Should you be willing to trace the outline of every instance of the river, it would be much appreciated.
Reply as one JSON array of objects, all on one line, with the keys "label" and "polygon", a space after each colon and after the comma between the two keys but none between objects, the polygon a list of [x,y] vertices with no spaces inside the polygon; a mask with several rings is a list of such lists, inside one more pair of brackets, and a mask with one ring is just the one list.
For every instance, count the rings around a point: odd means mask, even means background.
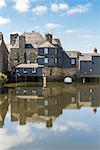
[{"label": "river", "polygon": [[48,83],[46,88],[41,85],[43,84],[23,83],[17,84],[12,84],[4,88],[0,88],[0,150],[99,150],[100,148],[100,84],[75,84],[53,83]]}]

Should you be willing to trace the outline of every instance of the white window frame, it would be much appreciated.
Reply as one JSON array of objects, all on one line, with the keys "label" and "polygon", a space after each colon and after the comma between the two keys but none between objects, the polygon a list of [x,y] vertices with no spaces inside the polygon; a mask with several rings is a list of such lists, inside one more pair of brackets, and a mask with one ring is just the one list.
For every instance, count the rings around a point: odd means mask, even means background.
[{"label": "white window frame", "polygon": [[36,73],[37,68],[36,70],[36,68],[32,68],[32,73]]},{"label": "white window frame", "polygon": [[47,64],[48,64],[49,60],[48,58],[44,58],[44,63]]},{"label": "white window frame", "polygon": [[48,48],[44,48],[44,54],[48,54],[49,53],[49,49]]},{"label": "white window frame", "polygon": [[54,60],[55,65],[56,64],[58,63],[58,59],[56,57]]},{"label": "white window frame", "polygon": [[75,58],[71,58],[71,65],[75,65],[76,63]]}]

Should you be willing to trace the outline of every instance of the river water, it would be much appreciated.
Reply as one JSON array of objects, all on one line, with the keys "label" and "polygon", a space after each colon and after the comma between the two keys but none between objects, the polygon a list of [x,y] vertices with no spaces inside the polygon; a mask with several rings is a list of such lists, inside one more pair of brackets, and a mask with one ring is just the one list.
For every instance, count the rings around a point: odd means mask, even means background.
[{"label": "river water", "polygon": [[0,88],[0,150],[100,150],[100,84],[71,84],[67,85],[62,83],[48,83],[46,88],[41,85],[43,84],[23,83],[17,84],[12,84],[4,88]]}]

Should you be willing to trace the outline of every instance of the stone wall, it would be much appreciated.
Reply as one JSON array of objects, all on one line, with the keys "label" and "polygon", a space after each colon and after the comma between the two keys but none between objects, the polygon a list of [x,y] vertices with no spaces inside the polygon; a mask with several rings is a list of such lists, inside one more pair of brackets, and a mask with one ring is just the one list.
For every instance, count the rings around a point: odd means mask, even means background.
[{"label": "stone wall", "polygon": [[53,79],[57,81],[61,81],[62,80],[66,77],[69,76],[73,78],[75,78],[77,76],[78,72],[77,68],[59,68],[53,67],[55,68],[51,67],[53,68],[43,68],[43,73],[46,77],[47,76],[48,81],[50,78],[52,80]]},{"label": "stone wall", "polygon": [[7,73],[8,69],[8,51],[6,46],[3,40],[3,35],[4,34],[0,33],[0,72]]}]

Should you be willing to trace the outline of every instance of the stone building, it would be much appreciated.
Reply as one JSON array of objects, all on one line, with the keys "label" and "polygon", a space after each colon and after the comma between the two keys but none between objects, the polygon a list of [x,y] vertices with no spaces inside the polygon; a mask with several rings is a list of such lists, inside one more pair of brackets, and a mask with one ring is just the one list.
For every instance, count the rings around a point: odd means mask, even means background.
[{"label": "stone building", "polygon": [[[41,77],[45,75],[47,78],[48,79],[52,79],[52,81],[56,79],[56,81],[60,81],[64,79],[67,76],[71,76],[73,79],[78,73],[78,60],[80,53],[81,52],[75,51],[64,51],[61,43],[59,38],[53,38],[52,34],[46,34],[44,38],[40,33],[36,32],[32,32],[30,33],[24,33],[20,35],[16,34],[11,34],[10,36],[11,52],[10,56],[11,68],[15,68],[14,71],[15,78],[16,77],[31,77],[37,77],[35,76]],[[43,67],[33,68],[34,67],[30,68],[29,66],[36,66],[36,64],[38,64],[37,66],[41,66]],[[22,68],[18,68],[20,64]],[[34,75],[33,72],[32,74],[33,70],[35,70]],[[39,73],[40,71],[40,75]]]},{"label": "stone building", "polygon": [[36,32],[29,32],[31,33],[24,32],[24,33],[20,35],[16,33],[17,34],[11,34],[10,37],[10,43],[11,47],[10,52],[10,64],[11,68],[15,67],[17,65],[24,63],[32,63],[36,62],[37,54],[37,50],[38,46],[39,46],[44,43],[45,39],[40,33]]},{"label": "stone building", "polygon": [[85,78],[87,80],[90,79],[88,80],[95,78],[93,79],[98,78],[100,78],[100,66],[99,68],[100,64],[100,53],[98,53],[96,48],[95,48],[93,53],[85,53],[81,54],[81,56],[79,58],[79,66],[80,74],[80,78],[83,78],[83,82],[85,82]]},{"label": "stone building", "polygon": [[8,50],[5,43],[3,37],[3,35],[0,31],[0,72],[5,73],[6,74],[8,70]]}]

